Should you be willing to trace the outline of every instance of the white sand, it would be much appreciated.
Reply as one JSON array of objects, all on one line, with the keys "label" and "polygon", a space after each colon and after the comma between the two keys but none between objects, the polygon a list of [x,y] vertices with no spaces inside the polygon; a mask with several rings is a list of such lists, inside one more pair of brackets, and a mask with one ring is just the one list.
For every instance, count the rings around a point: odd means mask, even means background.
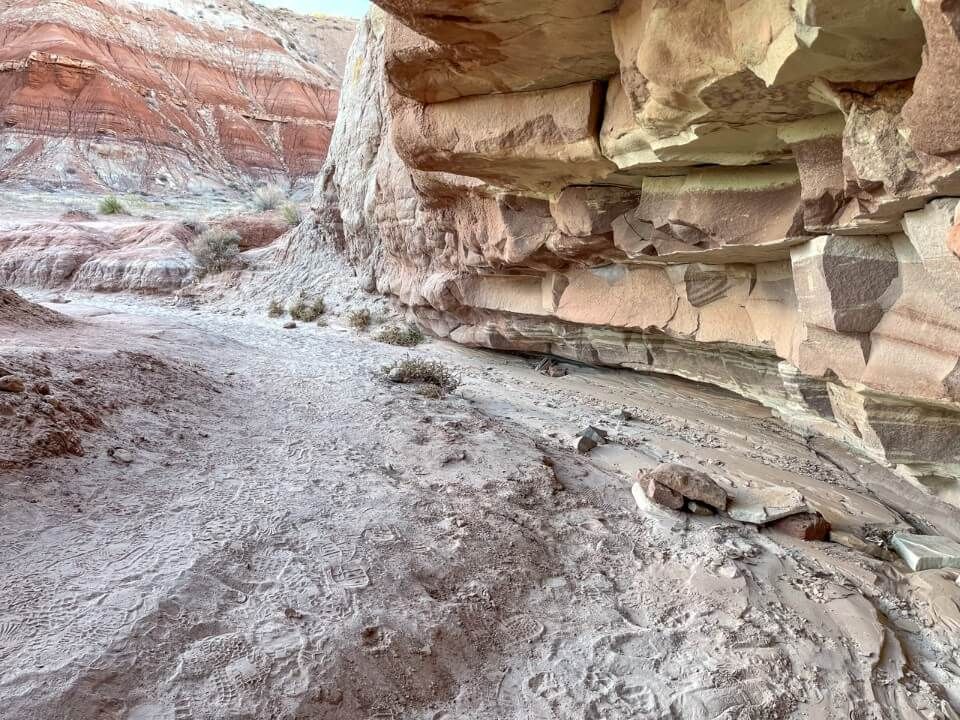
[{"label": "white sand", "polygon": [[[45,352],[56,372],[57,347],[71,348],[71,357],[117,347],[203,368],[200,376],[149,388],[153,375],[132,376],[130,396],[154,398],[107,416],[105,429],[84,436],[85,457],[55,459],[0,475],[0,713],[1,720],[156,720],[428,718],[432,720],[542,719],[953,718],[960,703],[960,667],[957,663],[960,591],[943,570],[928,583],[900,581],[907,569],[837,544],[802,543],[730,521],[639,513],[629,491],[634,471],[667,459],[691,464],[732,485],[774,483],[796,487],[841,530],[868,540],[906,523],[894,505],[947,536],[957,534],[956,513],[895,483],[886,472],[830,447],[831,463],[753,404],[689,383],[575,367],[567,378],[543,378],[523,359],[430,343],[410,352],[380,344],[336,325],[281,331],[279,321],[220,315],[117,297],[98,297],[56,308],[88,320],[66,328],[0,331],[0,357]],[[405,354],[438,357],[462,369],[463,388],[445,401],[428,400],[379,378],[378,367]],[[623,404],[640,419],[604,425],[617,441],[581,458],[569,450],[573,433]],[[119,446],[134,455],[127,465],[106,454]],[[854,476],[874,478],[871,493]]]}]

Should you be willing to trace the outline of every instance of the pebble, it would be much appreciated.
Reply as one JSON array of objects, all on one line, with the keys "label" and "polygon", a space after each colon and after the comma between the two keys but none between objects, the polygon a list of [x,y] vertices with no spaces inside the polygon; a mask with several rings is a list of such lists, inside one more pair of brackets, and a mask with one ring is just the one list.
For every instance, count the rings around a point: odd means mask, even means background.
[{"label": "pebble", "polygon": [[587,452],[606,442],[609,434],[604,430],[589,425],[588,427],[579,433],[577,437],[576,448],[577,452],[582,454]]},{"label": "pebble", "polygon": [[115,461],[125,464],[129,464],[133,462],[134,458],[133,454],[128,450],[121,448],[115,448],[109,453]]}]

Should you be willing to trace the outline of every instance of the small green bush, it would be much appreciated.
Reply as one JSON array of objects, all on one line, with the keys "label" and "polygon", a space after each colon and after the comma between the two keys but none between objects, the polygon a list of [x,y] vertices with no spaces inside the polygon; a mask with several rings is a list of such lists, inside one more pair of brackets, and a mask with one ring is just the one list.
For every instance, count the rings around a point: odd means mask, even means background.
[{"label": "small green bush", "polygon": [[[420,383],[437,388],[439,397],[459,387],[460,379],[453,371],[441,362],[419,359],[406,358],[383,368],[384,374],[392,381],[398,383]],[[426,394],[433,394],[434,391],[424,388]]]},{"label": "small green bush", "polygon": [[287,197],[284,192],[279,186],[273,185],[268,185],[255,190],[253,197],[253,204],[255,208],[261,211],[273,210],[281,206]]},{"label": "small green bush", "polygon": [[107,215],[124,215],[129,214],[126,208],[120,200],[115,195],[109,195],[101,199],[98,208],[100,214]]},{"label": "small green bush", "polygon": [[417,327],[409,326],[388,326],[379,331],[374,337],[377,341],[397,346],[406,347],[414,347],[424,341],[424,335]]},{"label": "small green bush", "polygon": [[365,308],[356,310],[350,311],[347,315],[349,325],[359,330],[365,330],[371,325],[371,314],[369,310]]},{"label": "small green bush", "polygon": [[325,302],[323,298],[317,298],[312,303],[308,303],[302,294],[297,302],[290,308],[290,314],[293,319],[305,322],[312,322],[318,320],[326,311]]},{"label": "small green bush", "polygon": [[279,318],[284,316],[286,312],[284,305],[278,299],[272,299],[268,306],[267,313],[269,318]]},{"label": "small green bush", "polygon": [[302,216],[298,207],[292,203],[288,203],[282,207],[281,212],[284,220],[289,226],[294,227],[299,226],[302,221]]},{"label": "small green bush", "polygon": [[229,268],[235,263],[239,253],[240,236],[237,232],[218,228],[214,228],[202,233],[192,244],[190,249],[199,267],[199,277],[222,272]]}]

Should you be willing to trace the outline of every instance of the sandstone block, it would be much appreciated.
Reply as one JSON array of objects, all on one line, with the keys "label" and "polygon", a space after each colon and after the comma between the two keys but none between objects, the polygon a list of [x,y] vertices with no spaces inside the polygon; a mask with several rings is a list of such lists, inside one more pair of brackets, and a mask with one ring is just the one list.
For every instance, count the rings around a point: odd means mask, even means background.
[{"label": "sandstone block", "polygon": [[726,509],[727,503],[727,495],[724,489],[720,486],[706,474],[678,464],[662,464],[643,476],[643,480],[648,483],[653,482],[664,486],[690,500],[698,501],[722,511]]},{"label": "sandstone block", "polygon": [[917,571],[944,568],[960,568],[960,544],[948,538],[940,536],[912,535],[898,532],[891,540],[891,546],[907,564],[911,570]]},{"label": "sandstone block", "polygon": [[636,205],[639,199],[639,191],[635,188],[625,188],[609,186],[571,186],[562,190],[557,199],[551,202],[550,209],[560,231],[573,236],[581,237],[612,232],[612,224],[615,219]]},{"label": "sandstone block", "polygon": [[601,154],[595,131],[602,105],[602,86],[596,83],[581,83],[549,90],[471,97],[428,105],[406,102],[396,104],[393,132],[394,143],[401,158],[413,168],[472,176],[498,186],[543,193],[557,191],[568,185],[582,184],[605,177],[616,168]]},{"label": "sandstone block", "polygon": [[876,327],[887,307],[893,303],[897,289],[894,283],[899,273],[899,264],[893,248],[887,238],[876,236],[821,236],[791,250],[795,287],[803,321],[820,327],[846,333],[869,333]]}]

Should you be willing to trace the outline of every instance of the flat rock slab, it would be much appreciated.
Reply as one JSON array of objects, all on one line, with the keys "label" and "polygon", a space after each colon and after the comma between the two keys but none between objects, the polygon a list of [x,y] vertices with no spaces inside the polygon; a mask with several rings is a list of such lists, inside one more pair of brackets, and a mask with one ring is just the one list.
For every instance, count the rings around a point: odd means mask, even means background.
[{"label": "flat rock slab", "polygon": [[809,512],[809,508],[803,495],[794,489],[782,487],[768,487],[766,488],[736,488],[732,490],[733,498],[727,512],[730,518],[742,522],[759,525],[764,525],[796,514]]},{"label": "flat rock slab", "polygon": [[960,544],[948,538],[941,536],[929,536],[898,533],[891,539],[891,546],[913,571],[947,568],[960,568]]}]

